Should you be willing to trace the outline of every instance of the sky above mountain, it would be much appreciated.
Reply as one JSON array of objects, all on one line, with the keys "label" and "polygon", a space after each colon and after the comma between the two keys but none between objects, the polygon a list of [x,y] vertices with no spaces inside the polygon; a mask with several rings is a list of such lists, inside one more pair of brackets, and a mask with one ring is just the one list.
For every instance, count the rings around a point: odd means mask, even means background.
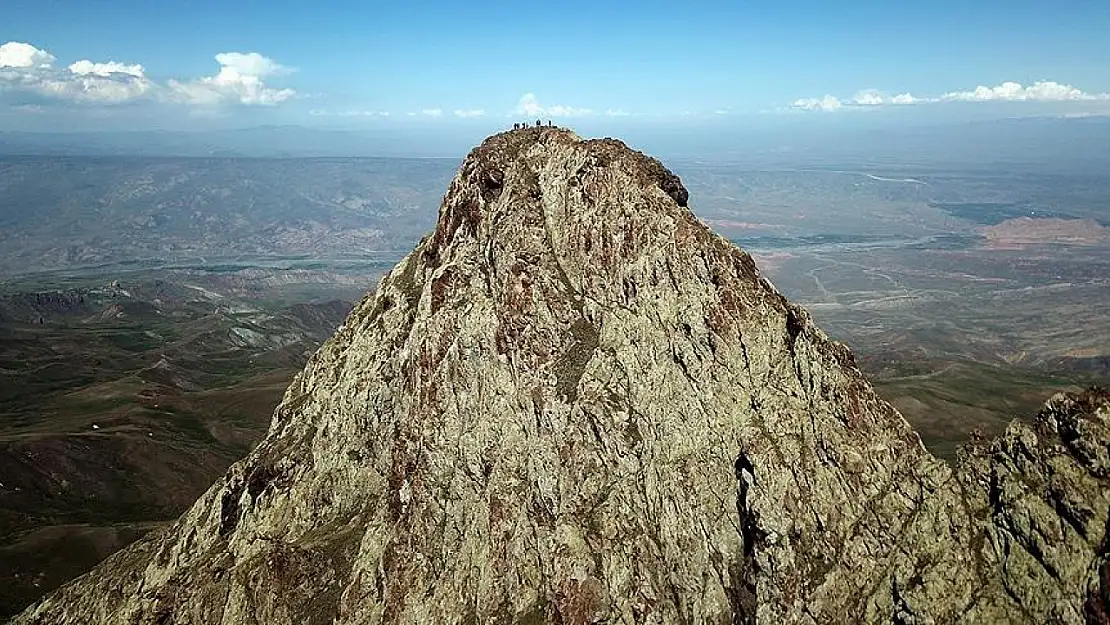
[{"label": "sky above mountain", "polygon": [[111,2],[5,0],[0,19],[0,130],[181,129],[280,124],[349,128],[412,124],[503,125],[517,119],[589,120],[593,124],[761,124],[821,115],[832,124],[1029,116],[1110,115],[1110,4],[1102,0],[998,0],[909,2],[678,2],[577,0],[542,5],[512,2],[244,2],[115,0]]}]

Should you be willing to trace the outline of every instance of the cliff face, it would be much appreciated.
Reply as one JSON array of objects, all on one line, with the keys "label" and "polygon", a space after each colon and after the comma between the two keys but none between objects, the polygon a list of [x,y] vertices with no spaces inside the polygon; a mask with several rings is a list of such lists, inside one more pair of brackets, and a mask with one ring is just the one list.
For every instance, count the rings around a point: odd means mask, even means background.
[{"label": "cliff face", "polygon": [[661,164],[613,140],[583,141],[567,130],[543,127],[494,135],[467,157],[444,199],[436,229],[363,301],[290,386],[264,441],[205,494],[174,526],[141,541],[26,611],[16,623],[623,623],[1030,622],[1109,622],[1110,396],[1054,397],[1033,428],[1015,424],[1001,439],[970,448],[955,471],[928,454],[908,424],[870,388],[846,347],[831,340],[762,277],[749,256],[702,225],[686,207],[687,191]]}]

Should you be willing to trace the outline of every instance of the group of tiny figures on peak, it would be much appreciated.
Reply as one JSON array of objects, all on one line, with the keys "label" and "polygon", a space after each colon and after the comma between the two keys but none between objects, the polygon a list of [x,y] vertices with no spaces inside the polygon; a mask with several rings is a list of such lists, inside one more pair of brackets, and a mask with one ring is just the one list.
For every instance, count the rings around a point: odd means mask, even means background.
[{"label": "group of tiny figures on peak", "polygon": [[[514,123],[513,130],[526,129],[532,127],[528,121],[521,123]],[[535,122],[534,127],[538,128],[544,126],[541,120],[537,119]],[[551,120],[546,121],[546,127],[553,127],[553,124]]]}]

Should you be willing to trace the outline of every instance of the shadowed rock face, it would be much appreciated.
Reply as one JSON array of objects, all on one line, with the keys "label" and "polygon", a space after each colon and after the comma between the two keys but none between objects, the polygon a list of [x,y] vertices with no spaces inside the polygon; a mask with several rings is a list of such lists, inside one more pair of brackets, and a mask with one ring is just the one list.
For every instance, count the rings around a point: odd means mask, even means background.
[{"label": "shadowed rock face", "polygon": [[846,349],[815,327],[804,310],[786,301],[760,274],[749,256],[707,229],[685,208],[688,192],[661,164],[613,140],[584,141],[562,128],[529,128],[491,137],[467,157],[443,200],[437,227],[357,308],[290,386],[264,441],[205,494],[173,527],[142,540],[25,612],[17,623],[574,623],[1081,622],[1110,615],[1110,548],[1106,537],[1110,496],[1110,396],[1096,392],[1052,399],[1033,428],[1014,424],[1002,439],[969,447],[955,470],[930,456],[900,414],[875,394]]}]

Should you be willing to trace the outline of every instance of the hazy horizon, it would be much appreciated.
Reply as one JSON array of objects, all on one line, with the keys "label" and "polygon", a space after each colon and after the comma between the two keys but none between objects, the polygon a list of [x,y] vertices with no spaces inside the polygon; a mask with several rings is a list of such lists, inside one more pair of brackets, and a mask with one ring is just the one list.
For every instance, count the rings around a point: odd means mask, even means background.
[{"label": "hazy horizon", "polygon": [[[987,167],[1045,168],[1053,170],[1096,171],[1110,165],[1110,157],[1104,148],[1110,141],[1110,119],[1096,118],[1028,118],[900,125],[880,124],[799,124],[751,126],[697,124],[644,126],[585,122],[570,125],[582,137],[614,137],[670,163],[714,162],[751,168],[846,167],[898,168]],[[39,155],[52,156],[90,156],[294,158],[336,157],[351,158],[427,158],[460,159],[489,135],[506,130],[511,124],[484,123],[455,128],[432,129],[416,126],[363,130],[313,128],[305,126],[252,126],[212,130],[195,130],[47,132],[0,131],[0,156]]]}]

